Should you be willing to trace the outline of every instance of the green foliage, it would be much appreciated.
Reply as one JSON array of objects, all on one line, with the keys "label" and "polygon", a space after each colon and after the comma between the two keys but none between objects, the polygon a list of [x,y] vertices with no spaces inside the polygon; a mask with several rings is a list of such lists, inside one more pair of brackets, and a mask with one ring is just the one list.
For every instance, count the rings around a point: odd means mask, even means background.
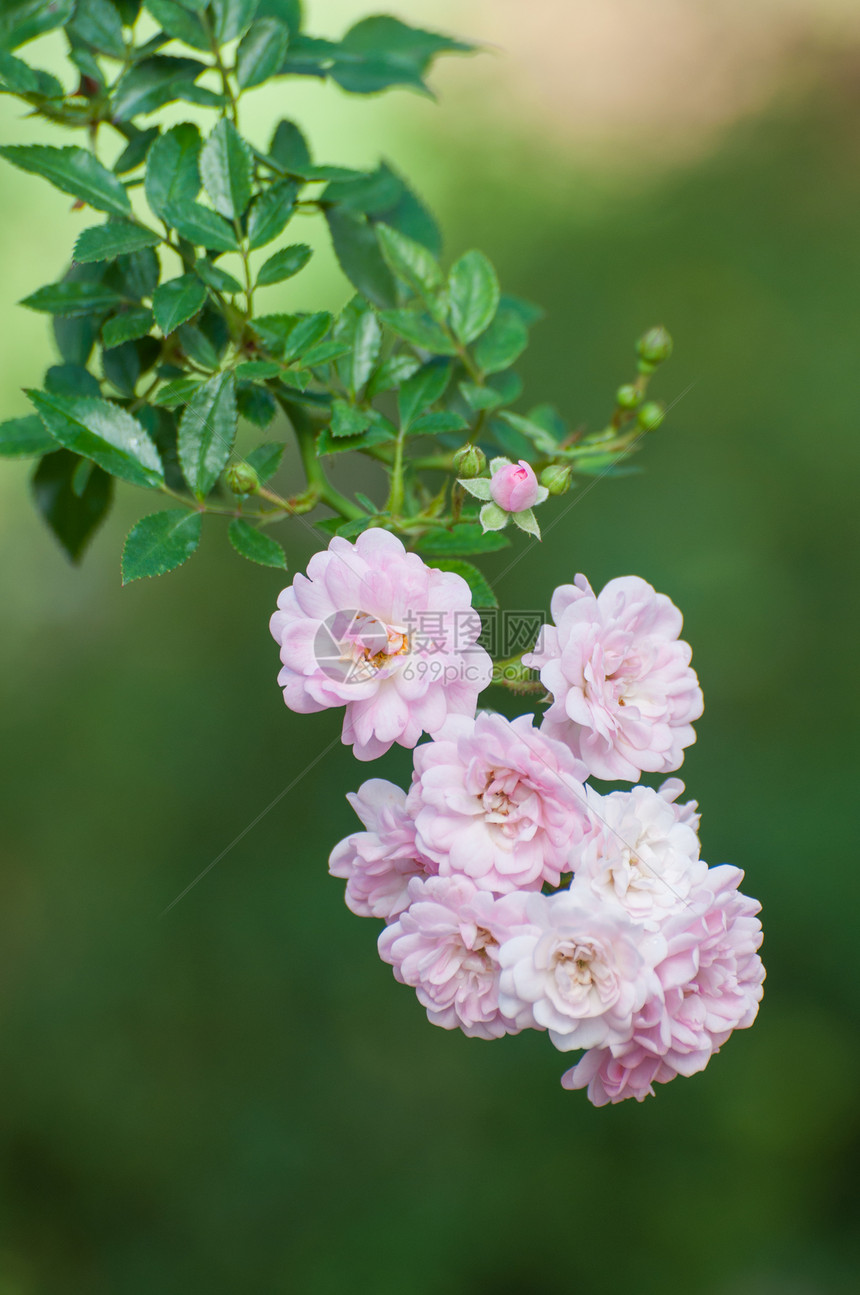
[{"label": "green foliage", "polygon": [[[251,561],[283,570],[283,550],[266,528],[300,512],[323,511],[312,519],[324,534],[357,535],[372,522],[400,533],[419,553],[465,575],[480,606],[494,604],[487,581],[463,557],[493,552],[510,542],[477,521],[477,503],[455,483],[462,463],[487,494],[486,462],[501,453],[526,458],[553,483],[614,470],[662,418],[662,406],[643,403],[650,374],[672,351],[665,329],[651,330],[639,343],[636,378],[625,386],[607,427],[590,435],[570,433],[557,412],[539,404],[527,414],[513,408],[523,387],[514,369],[541,311],[502,292],[494,266],[479,250],[468,251],[447,268],[437,222],[405,179],[385,163],[366,171],[317,163],[303,131],[291,120],[278,121],[266,151],[241,131],[241,96],[274,78],[315,77],[362,96],[400,85],[426,94],[428,73],[436,56],[472,47],[385,15],[362,19],[340,41],[315,39],[303,30],[300,0],[143,0],[160,33],[147,39],[136,0],[13,0],[0,11],[0,91],[18,96],[32,114],[86,133],[86,146],[10,145],[0,149],[2,157],[108,219],[77,232],[69,270],[58,282],[34,288],[22,304],[50,315],[62,363],[47,371],[42,390],[28,393],[37,413],[0,423],[0,457],[42,456],[32,483],[37,506],[71,558],[77,560],[110,504],[113,479],[168,495],[172,507],[144,518],[130,532],[121,561],[124,582],[173,570],[197,549],[204,514],[228,517],[232,548]],[[290,280],[307,265],[312,249],[290,235],[298,211],[324,219],[339,263],[355,293],[335,319],[327,311],[259,313],[255,293]],[[390,479],[386,499],[347,499],[328,482],[325,460],[349,452],[374,458]],[[245,452],[239,436],[288,422],[307,475],[307,490],[286,499],[273,488],[287,441],[276,439]],[[64,26],[75,93],[13,51],[41,33]],[[204,130],[187,121],[164,128],[159,111],[183,101],[213,110],[214,120]]]}]

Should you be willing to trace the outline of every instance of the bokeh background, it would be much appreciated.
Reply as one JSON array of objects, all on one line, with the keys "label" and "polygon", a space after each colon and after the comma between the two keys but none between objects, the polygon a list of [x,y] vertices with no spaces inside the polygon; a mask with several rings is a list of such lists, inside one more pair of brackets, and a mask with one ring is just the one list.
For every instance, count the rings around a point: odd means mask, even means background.
[{"label": "bokeh background", "polygon": [[[299,119],[323,160],[359,164],[392,157],[440,213],[451,254],[478,244],[496,260],[505,285],[548,309],[521,368],[531,400],[553,399],[572,420],[599,426],[643,328],[664,321],[678,347],[654,391],[677,405],[639,458],[644,474],[599,482],[497,587],[507,607],[546,607],[552,587],[583,569],[595,583],[638,572],[682,606],[708,706],[682,773],[702,809],[705,858],[739,864],[764,905],[767,992],[756,1027],[736,1035],[703,1075],[659,1089],[656,1098],[597,1111],[557,1083],[566,1062],[536,1033],[488,1044],[434,1029],[376,956],[374,924],[352,918],[325,866],[330,846],[355,825],[343,796],[366,773],[337,745],[164,917],[160,913],[336,736],[337,716],[294,717],[281,704],[267,623],[281,580],[236,558],[214,518],[195,561],[166,579],[119,588],[122,535],[150,502],[129,488],[80,569],[71,568],[30,509],[27,465],[3,463],[0,479],[0,721],[2,890],[0,948],[0,1295],[273,1295],[510,1295],[682,1291],[690,1295],[839,1295],[857,1290],[858,1040],[856,781],[858,358],[860,323],[860,13],[850,0],[392,0],[391,11],[493,45],[480,59],[451,59],[433,77],[440,104],[403,93],[363,102],[320,87],[283,85],[249,100],[249,119],[264,140],[277,113]],[[88,220],[39,180],[0,171],[0,416],[19,415],[52,352],[45,320],[15,302],[63,267],[75,233]],[[347,292],[324,247],[298,283],[271,290],[272,307],[338,305]],[[318,32],[335,35],[367,10],[358,0],[309,4]],[[47,137],[0,101],[2,142]],[[303,566],[317,541],[300,525],[283,528],[292,570]],[[395,751],[374,772],[406,781],[410,757]]]}]

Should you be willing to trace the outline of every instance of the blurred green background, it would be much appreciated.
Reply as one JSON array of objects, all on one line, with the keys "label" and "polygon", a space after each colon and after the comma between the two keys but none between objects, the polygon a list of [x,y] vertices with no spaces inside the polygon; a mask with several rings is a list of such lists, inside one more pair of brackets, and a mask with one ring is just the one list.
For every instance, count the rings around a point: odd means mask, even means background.
[{"label": "blurred green background", "polygon": [[[860,239],[860,53],[843,32],[796,24],[749,73],[747,29],[727,23],[724,109],[696,116],[695,46],[682,47],[673,75],[689,88],[668,114],[648,116],[648,91],[663,72],[636,64],[645,90],[579,132],[575,100],[540,98],[542,60],[583,59],[581,31],[561,29],[533,43],[538,77],[529,83],[512,4],[425,2],[393,9],[506,47],[480,64],[454,60],[437,78],[442,107],[406,95],[362,103],[316,87],[284,87],[252,109],[263,139],[274,114],[298,116],[327,161],[366,163],[387,152],[440,211],[451,253],[479,244],[497,261],[505,285],[548,308],[522,368],[529,395],[595,427],[630,371],[633,339],[650,323],[666,322],[678,348],[654,392],[678,405],[638,460],[645,474],[600,482],[580,501],[548,504],[565,518],[497,586],[507,607],[546,607],[553,586],[583,569],[597,586],[617,574],[640,573],[682,606],[707,706],[681,774],[702,808],[705,858],[739,864],[764,905],[766,994],[756,1027],[736,1035],[702,1075],[658,1089],[656,1099],[598,1110],[557,1083],[567,1062],[537,1033],[489,1044],[436,1030],[375,954],[375,924],[351,916],[325,866],[329,848],[355,825],[343,795],[367,775],[338,744],[163,918],[162,911],[337,735],[339,716],[294,717],[281,703],[267,619],[282,581],[234,555],[214,518],[195,561],[165,580],[119,588],[119,553],[124,532],[150,501],[129,488],[79,570],[71,568],[30,509],[26,465],[4,463],[0,475],[0,758],[3,764],[0,1049],[2,1053],[0,1295],[298,1294],[501,1295],[683,1291],[693,1295],[834,1295],[857,1290],[858,1040],[856,785],[856,597]],[[63,266],[75,232],[88,220],[36,178],[0,171],[0,416],[26,412],[21,386],[37,381],[52,352],[44,320],[14,303]],[[273,289],[271,305],[338,305],[347,292],[324,253],[297,290]],[[317,540],[300,525],[282,528],[293,570],[303,567]],[[318,29],[339,31],[364,5],[317,4]],[[2,142],[47,136],[0,103]],[[371,771],[406,782],[411,759],[398,749]],[[671,10],[645,6],[669,49]],[[775,31],[777,6],[749,5]],[[565,6],[534,0],[533,21]],[[628,68],[603,68],[629,89]]]}]

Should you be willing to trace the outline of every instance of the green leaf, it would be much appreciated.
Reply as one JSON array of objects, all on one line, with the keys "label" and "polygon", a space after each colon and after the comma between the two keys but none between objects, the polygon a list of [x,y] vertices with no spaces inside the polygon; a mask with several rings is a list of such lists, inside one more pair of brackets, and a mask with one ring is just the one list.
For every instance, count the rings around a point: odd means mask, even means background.
[{"label": "green leaf", "polygon": [[76,492],[72,484],[82,461],[77,455],[62,449],[46,455],[39,463],[32,478],[32,488],[36,505],[38,510],[72,561],[79,561],[87,544],[109,511],[113,496],[113,478],[97,466],[92,470],[82,490]]},{"label": "green leaf", "polygon": [[215,33],[220,44],[225,44],[241,35],[254,18],[259,0],[211,0],[211,7],[215,21]]},{"label": "green leaf", "polygon": [[266,442],[250,451],[244,461],[255,470],[260,481],[264,483],[271,479],[277,471],[286,448],[286,443],[280,442]]},{"label": "green leaf", "polygon": [[398,394],[398,410],[401,427],[407,431],[419,414],[441,398],[447,387],[452,369],[449,364],[443,362],[426,364],[403,383]]},{"label": "green leaf", "polygon": [[441,529],[427,532],[415,542],[415,550],[425,556],[442,557],[453,557],[497,551],[510,545],[510,540],[498,532],[485,534],[479,522],[461,522],[448,529]]},{"label": "green leaf", "polygon": [[472,603],[475,608],[496,608],[498,604],[497,598],[487,580],[479,570],[469,563],[455,559],[438,559],[432,564],[439,570],[454,572],[462,577],[469,585],[472,592]]},{"label": "green leaf", "polygon": [[104,282],[127,299],[138,302],[153,293],[160,279],[160,263],[155,250],[149,246],[132,253],[118,257],[114,263],[109,265],[104,275]]},{"label": "green leaf", "polygon": [[166,383],[155,395],[150,397],[151,403],[169,409],[187,405],[193,396],[202,385],[202,381],[197,378],[182,377]]},{"label": "green leaf", "polygon": [[202,514],[182,508],[163,510],[143,518],[130,531],[125,542],[122,555],[122,585],[138,579],[165,574],[181,565],[193,555],[199,544],[202,527]]},{"label": "green leaf", "polygon": [[101,393],[100,383],[97,378],[81,365],[67,363],[59,365],[51,366],[45,374],[44,387],[49,394],[64,396],[91,396],[100,397]]},{"label": "green leaf", "polygon": [[446,336],[438,325],[432,321],[407,310],[385,310],[380,312],[380,316],[396,334],[420,349],[439,355],[456,355],[456,346]]},{"label": "green leaf", "polygon": [[332,340],[313,346],[302,355],[302,362],[304,366],[311,368],[329,363],[333,360],[338,359],[347,354],[348,348],[339,342]]},{"label": "green leaf", "polygon": [[263,83],[279,71],[287,51],[289,35],[286,27],[275,18],[265,18],[254,23],[242,39],[237,51],[236,62],[236,73],[239,86],[248,89]]},{"label": "green leaf", "polygon": [[120,16],[114,6],[107,0],[77,0],[74,19],[67,27],[68,34],[76,40],[84,42],[95,50],[121,61],[125,58],[125,46]]},{"label": "green leaf", "polygon": [[210,287],[218,291],[230,294],[235,294],[243,291],[242,285],[230,274],[206,258],[199,258],[195,264],[194,270],[199,277]]},{"label": "green leaf", "polygon": [[[71,317],[53,316],[52,328],[58,349],[63,359],[71,363],[86,365],[103,321],[103,315],[98,314]],[[98,282],[103,272],[103,267],[96,265],[73,265],[64,277],[64,282]]]},{"label": "green leaf", "polygon": [[3,87],[13,93],[22,95],[38,93],[39,88],[39,81],[35,71],[28,66],[24,61],[7,52],[0,51],[0,77],[2,77]]},{"label": "green leaf", "polygon": [[283,170],[302,176],[312,164],[311,155],[304,136],[296,123],[283,119],[278,125],[274,133],[269,150],[270,155]]},{"label": "green leaf", "polygon": [[164,30],[169,35],[195,48],[208,51],[210,47],[209,36],[200,18],[189,10],[191,6],[185,6],[177,0],[144,0],[145,6]]},{"label": "green leaf", "polygon": [[78,147],[56,147],[44,145],[13,145],[0,147],[0,155],[22,170],[41,176],[62,191],[97,209],[113,215],[126,216],[132,211],[129,198],[120,180],[106,168],[88,151]]},{"label": "green leaf", "polygon": [[153,296],[153,311],[156,322],[164,335],[171,333],[180,325],[198,313],[206,300],[207,292],[205,284],[194,273],[188,273],[159,286]]},{"label": "green leaf", "polygon": [[215,210],[230,220],[237,220],[242,217],[250,201],[252,189],[252,156],[250,148],[229,119],[223,118],[216,126],[205,143],[200,155],[199,164],[204,186]]},{"label": "green leaf", "polygon": [[286,556],[282,547],[279,543],[242,519],[236,518],[230,524],[228,532],[230,541],[236,551],[245,558],[261,565],[285,570],[287,566]]},{"label": "green leaf", "polygon": [[471,251],[464,254],[453,266],[448,281],[451,323],[459,340],[465,344],[472,342],[490,325],[496,313],[500,297],[500,288],[495,269],[487,258],[478,251]]},{"label": "green leaf", "polygon": [[366,431],[370,424],[370,417],[367,412],[357,409],[341,400],[334,400],[332,407],[332,417],[330,429],[332,436],[339,439],[346,436],[359,436]]},{"label": "green leaf", "polygon": [[127,341],[116,347],[102,350],[102,364],[105,377],[113,384],[122,395],[130,398],[134,397],[137,384],[143,372],[152,367],[160,356],[160,344],[156,339],[147,337],[141,340]]},{"label": "green leaf", "polygon": [[293,244],[273,254],[261,267],[256,280],[257,286],[267,286],[287,279],[298,273],[308,262],[312,254],[312,250],[307,244]]},{"label": "green leaf", "polygon": [[278,412],[274,398],[269,390],[262,385],[251,383],[244,383],[237,386],[237,410],[239,415],[259,427],[266,428]]},{"label": "green leaf", "polygon": [[468,423],[458,414],[448,411],[426,413],[415,421],[409,429],[412,434],[436,435],[451,432],[468,430]]},{"label": "green leaf", "polygon": [[381,350],[382,331],[375,313],[366,301],[357,295],[351,299],[340,315],[334,327],[333,338],[347,347],[346,357],[338,363],[338,374],[353,399],[366,384],[377,362]]},{"label": "green leaf", "polygon": [[39,415],[34,414],[9,420],[0,424],[0,457],[12,458],[40,456],[58,448],[57,444],[52,436],[46,432]]},{"label": "green leaf", "polygon": [[491,387],[483,386],[468,382],[460,382],[459,387],[460,392],[469,408],[474,412],[496,409],[506,402],[504,394]]},{"label": "green leaf", "polygon": [[209,250],[220,251],[236,251],[239,246],[234,228],[222,216],[198,203],[197,202],[171,203],[165,219],[184,238],[196,246],[201,246]]},{"label": "green leaf", "polygon": [[322,195],[322,202],[329,204],[338,204],[369,215],[382,215],[397,203],[403,191],[403,181],[384,163],[371,173],[359,172],[341,179],[330,182]]},{"label": "green leaf", "polygon": [[278,375],[281,371],[281,365],[275,361],[247,361],[238,365],[233,372],[237,380],[265,380]]},{"label": "green leaf", "polygon": [[135,485],[151,488],[159,486],[163,481],[163,468],[155,446],[138,420],[120,406],[99,398],[86,396],[66,397],[31,390],[26,393],[37,410],[47,430],[59,444],[72,451],[92,460],[110,474]]},{"label": "green leaf", "polygon": [[397,387],[416,372],[420,367],[420,361],[412,355],[400,353],[389,357],[379,368],[368,383],[367,392],[368,397],[372,397],[380,393]]},{"label": "green leaf", "polygon": [[136,64],[123,74],[115,89],[112,99],[112,113],[114,121],[125,121],[137,115],[152,112],[178,97],[177,91],[180,86],[191,82],[206,69],[206,65],[196,60],[157,55]]},{"label": "green leaf", "polygon": [[288,29],[291,36],[298,35],[302,19],[302,7],[301,0],[259,0],[256,14],[257,18],[274,17],[281,21]]},{"label": "green leaf", "polygon": [[139,130],[130,123],[126,123],[123,132],[129,141],[127,146],[113,164],[113,172],[119,175],[133,171],[145,161],[150,148],[160,133],[159,127],[154,126],[145,130]]},{"label": "green leaf", "polygon": [[323,311],[314,313],[300,318],[288,336],[284,356],[285,360],[290,361],[300,357],[303,353],[321,342],[328,332],[332,322],[331,313]]},{"label": "green leaf", "polygon": [[430,296],[443,285],[443,275],[438,262],[425,246],[388,225],[381,223],[376,226],[376,232],[383,255],[393,273],[422,297]]},{"label": "green leaf", "polygon": [[383,257],[373,226],[364,215],[342,207],[334,207],[324,210],[337,260],[343,272],[355,288],[375,305],[382,308],[394,306],[398,299],[397,284]]},{"label": "green leaf", "polygon": [[152,144],[148,155],[145,182],[145,191],[148,204],[156,215],[169,223],[169,213],[173,207],[193,202],[200,190],[199,159],[202,143],[198,127],[189,123],[183,123],[173,127]]},{"label": "green leaf", "polygon": [[324,428],[320,433],[317,439],[317,452],[321,455],[326,455],[337,452],[350,451],[358,451],[396,439],[395,429],[389,425],[378,425],[371,426],[363,433],[357,436],[337,438],[333,436],[331,428]]},{"label": "green leaf", "polygon": [[568,429],[564,420],[555,407],[547,402],[531,409],[528,414],[528,419],[549,434],[556,445],[565,439],[568,433]]},{"label": "green leaf", "polygon": [[298,188],[294,181],[286,179],[276,181],[255,198],[250,209],[247,228],[249,248],[256,249],[270,242],[280,234],[292,216]]},{"label": "green leaf", "polygon": [[237,415],[234,380],[232,374],[221,373],[206,382],[194,395],[184,412],[179,425],[178,445],[180,462],[187,481],[193,492],[201,499],[211,490],[228,460],[235,440]]},{"label": "green leaf", "polygon": [[509,411],[504,411],[498,416],[527,439],[542,454],[554,455],[558,448],[558,444],[554,436],[547,432],[545,428],[525,417]]},{"label": "green leaf", "polygon": [[474,352],[475,359],[483,373],[495,373],[507,368],[518,358],[528,345],[528,330],[519,314],[512,310],[501,307],[497,313],[493,321],[477,342]]},{"label": "green leaf", "polygon": [[250,322],[250,326],[259,337],[267,349],[277,353],[281,353],[286,344],[287,339],[297,323],[297,315],[280,313],[254,317]]},{"label": "green leaf", "polygon": [[21,304],[33,310],[62,316],[89,315],[109,310],[119,305],[122,299],[112,288],[96,282],[64,282],[44,286],[22,300]]},{"label": "green leaf", "polygon": [[103,225],[84,230],[79,236],[76,242],[73,255],[76,262],[81,263],[111,260],[120,255],[157,245],[161,240],[157,233],[142,226],[134,225],[126,221],[112,221]]},{"label": "green leaf", "polygon": [[44,33],[66,24],[72,18],[75,0],[7,0],[0,8],[0,48],[8,50],[14,49]]}]

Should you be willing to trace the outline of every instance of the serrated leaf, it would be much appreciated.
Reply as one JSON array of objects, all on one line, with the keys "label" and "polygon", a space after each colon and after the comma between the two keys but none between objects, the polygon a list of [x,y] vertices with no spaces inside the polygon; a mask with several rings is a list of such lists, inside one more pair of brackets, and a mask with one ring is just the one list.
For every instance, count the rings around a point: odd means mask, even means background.
[{"label": "serrated leaf", "polygon": [[396,439],[396,431],[392,426],[374,425],[369,427],[365,432],[357,436],[336,438],[330,428],[324,428],[320,433],[317,439],[317,452],[321,455],[326,455],[337,452],[352,451],[358,451],[388,442]]},{"label": "serrated leaf", "polygon": [[237,386],[237,411],[240,416],[261,428],[265,428],[276,415],[277,407],[273,396],[267,388],[258,384],[247,383]]},{"label": "serrated leaf", "polygon": [[189,84],[206,69],[206,64],[193,59],[156,55],[137,63],[124,73],[117,84],[112,97],[112,118],[116,121],[125,121],[137,115],[149,113],[178,97],[177,89],[184,84]]},{"label": "serrated leaf", "polygon": [[211,8],[215,22],[215,33],[220,44],[226,44],[241,35],[253,20],[258,4],[258,0],[211,0]]},{"label": "serrated leaf", "polygon": [[298,126],[290,121],[282,120],[276,128],[270,146],[269,153],[276,163],[286,171],[301,175],[312,165],[311,156],[306,140]]},{"label": "serrated leaf", "polygon": [[511,309],[500,308],[490,326],[477,341],[474,352],[475,360],[483,372],[490,374],[501,371],[512,365],[528,345],[528,330],[520,315]]},{"label": "serrated leaf", "polygon": [[237,220],[242,217],[250,201],[252,189],[252,155],[249,147],[229,119],[223,118],[215,127],[204,145],[200,155],[199,166],[205,189],[215,210],[230,220]]},{"label": "serrated leaf", "polygon": [[120,61],[125,58],[125,46],[120,16],[114,6],[107,0],[77,0],[74,18],[67,28],[69,34],[77,40],[82,41],[97,51]]},{"label": "serrated leaf", "polygon": [[447,387],[451,372],[450,364],[442,363],[432,363],[423,366],[418,372],[403,383],[398,394],[398,410],[401,426],[406,431],[418,415],[442,397]]},{"label": "serrated leaf", "polygon": [[147,247],[120,257],[108,267],[104,275],[104,283],[119,292],[123,297],[137,302],[153,293],[160,279],[160,264],[155,248]]},{"label": "serrated leaf", "polygon": [[95,531],[105,518],[112,502],[114,481],[111,476],[98,467],[93,468],[80,494],[73,489],[73,481],[82,459],[63,448],[46,455],[36,467],[31,484],[37,508],[71,560],[77,563]]},{"label": "serrated leaf", "polygon": [[234,228],[219,214],[195,202],[171,203],[165,218],[168,224],[175,228],[180,235],[196,246],[201,246],[212,251],[236,251],[239,245]]},{"label": "serrated leaf", "polygon": [[148,204],[155,214],[169,223],[169,212],[175,206],[181,208],[184,204],[193,202],[199,192],[201,184],[198,165],[202,142],[198,128],[190,123],[182,123],[173,127],[152,144],[148,154],[145,182],[145,192]]},{"label": "serrated leaf", "polygon": [[389,357],[371,378],[367,387],[367,395],[371,397],[397,387],[416,372],[421,367],[420,362],[414,355],[398,354]]},{"label": "serrated leaf", "polygon": [[472,592],[472,605],[477,608],[495,608],[499,605],[497,598],[488,582],[481,572],[471,564],[457,559],[438,559],[432,564],[436,569],[453,572],[461,576],[469,585]]},{"label": "serrated leaf", "polygon": [[330,362],[343,356],[347,353],[347,348],[339,342],[332,340],[312,347],[302,355],[302,362],[304,366],[311,368]]},{"label": "serrated leaf", "polygon": [[40,416],[47,430],[60,445],[95,462],[107,472],[134,485],[153,488],[163,483],[163,469],[156,447],[138,420],[120,406],[99,398],[85,396],[67,397],[29,390],[27,394]]},{"label": "serrated leaf", "polygon": [[287,561],[283,548],[277,541],[266,535],[243,519],[237,518],[231,522],[228,531],[230,541],[235,550],[242,556],[249,560],[264,566],[287,570]]},{"label": "serrated leaf", "polygon": [[415,550],[425,556],[442,557],[453,557],[497,551],[510,545],[509,539],[500,533],[484,533],[478,522],[461,522],[450,528],[427,532],[415,542]]},{"label": "serrated leaf", "polygon": [[425,246],[390,226],[380,222],[375,228],[382,253],[389,267],[397,277],[419,295],[426,298],[431,295],[443,285],[442,269],[433,255]]},{"label": "serrated leaf", "polygon": [[38,415],[34,414],[13,419],[0,423],[0,457],[11,458],[40,456],[56,449],[57,445],[54,439],[46,430]]},{"label": "serrated leaf", "polygon": [[558,448],[558,444],[555,438],[541,426],[530,419],[509,411],[504,411],[498,416],[522,435],[542,454],[554,455]]},{"label": "serrated leaf", "polygon": [[[52,320],[52,329],[58,349],[63,359],[71,363],[85,365],[89,357],[103,321],[103,314],[91,314],[80,316],[54,316]],[[82,266],[73,265],[64,277],[64,282],[98,282],[103,272],[103,267],[91,265]]]},{"label": "serrated leaf", "polygon": [[195,48],[208,51],[210,47],[209,36],[199,17],[194,13],[189,11],[193,6],[184,5],[177,0],[144,0],[145,6],[156,20],[169,35]]},{"label": "serrated leaf", "polygon": [[396,334],[420,349],[439,355],[448,356],[456,354],[456,346],[443,332],[439,326],[432,321],[407,310],[385,310],[380,312],[380,317]]},{"label": "serrated leaf", "polygon": [[164,408],[171,409],[186,405],[203,384],[201,379],[182,377],[168,382],[154,395],[150,397],[151,403]]},{"label": "serrated leaf", "polygon": [[307,244],[293,244],[276,252],[262,265],[258,273],[256,282],[258,286],[266,286],[280,282],[297,274],[310,260],[313,251]]},{"label": "serrated leaf", "polygon": [[37,93],[39,88],[39,81],[35,71],[28,66],[24,61],[5,51],[0,50],[0,75],[4,87],[13,93],[22,95]]},{"label": "serrated leaf", "polygon": [[47,370],[44,379],[44,390],[51,394],[63,396],[101,396],[100,384],[97,378],[81,365],[65,363],[52,366]]},{"label": "serrated leaf", "polygon": [[160,355],[160,343],[154,338],[147,338],[137,341],[127,341],[116,347],[102,350],[102,362],[104,375],[117,389],[121,394],[130,398],[135,395],[136,385],[143,372],[152,367]]},{"label": "serrated leaf", "polygon": [[10,50],[18,47],[42,34],[65,24],[71,19],[74,8],[74,0],[29,0],[7,0],[0,8],[0,48]]},{"label": "serrated leaf", "polygon": [[472,342],[490,325],[496,313],[500,297],[500,288],[495,269],[487,258],[477,250],[466,253],[455,262],[448,279],[451,324],[459,340],[465,344]]},{"label": "serrated leaf", "polygon": [[347,348],[346,357],[338,363],[338,374],[353,398],[366,384],[378,359],[381,347],[382,333],[378,319],[369,304],[360,297],[354,297],[344,309],[335,324],[333,335],[335,340],[344,344]]},{"label": "serrated leaf", "polygon": [[366,431],[370,424],[370,417],[367,412],[357,409],[341,400],[334,400],[332,407],[332,416],[330,428],[331,435],[338,439],[349,436],[354,437],[359,436]]},{"label": "serrated leaf", "polygon": [[195,264],[195,273],[209,286],[218,291],[233,294],[243,291],[242,285],[229,273],[205,258],[199,258]]},{"label": "serrated leaf", "polygon": [[42,287],[22,300],[20,304],[37,311],[64,316],[91,315],[118,307],[122,300],[119,294],[104,284],[85,281],[73,282],[65,281]]},{"label": "serrated leaf", "polygon": [[244,461],[255,470],[260,481],[264,484],[274,476],[280,466],[281,460],[286,449],[286,443],[280,442],[265,442],[250,451]]},{"label": "serrated leaf", "polygon": [[278,362],[266,360],[262,361],[247,361],[238,365],[233,372],[237,380],[265,380],[278,375],[281,371],[281,366]]},{"label": "serrated leaf", "polygon": [[263,83],[279,71],[287,51],[289,33],[283,23],[273,18],[263,18],[252,25],[241,40],[236,57],[236,73],[239,86],[248,89]]},{"label": "serrated leaf", "polygon": [[160,133],[158,125],[144,130],[139,130],[130,123],[125,123],[123,132],[129,141],[126,147],[114,163],[112,168],[115,174],[121,175],[133,171],[145,161],[150,148]]},{"label": "serrated leaf", "polygon": [[416,419],[410,427],[410,434],[434,435],[468,430],[468,423],[458,414],[448,411],[427,413]]},{"label": "serrated leaf", "polygon": [[247,229],[249,248],[254,249],[260,248],[270,242],[282,232],[292,215],[298,188],[294,181],[286,179],[276,181],[255,198],[249,211]]},{"label": "serrated leaf", "polygon": [[138,579],[165,574],[181,565],[191,557],[198,547],[202,528],[202,514],[181,508],[164,510],[143,518],[130,531],[125,542],[122,555],[122,585]]},{"label": "serrated leaf", "polygon": [[235,440],[237,416],[234,381],[232,374],[221,373],[206,382],[194,395],[185,410],[179,425],[178,445],[180,462],[186,479],[193,492],[202,498],[211,490],[228,460]]},{"label": "serrated leaf", "polygon": [[165,336],[173,331],[183,323],[198,313],[206,300],[207,292],[205,284],[194,273],[189,273],[160,285],[153,294],[153,311],[156,322]]},{"label": "serrated leaf", "polygon": [[288,335],[284,352],[284,357],[287,362],[300,357],[306,352],[323,340],[332,324],[332,317],[329,312],[321,311],[300,318]]},{"label": "serrated leaf", "polygon": [[132,211],[129,198],[120,180],[97,160],[91,152],[75,146],[61,148],[44,145],[13,145],[0,147],[0,155],[22,170],[41,176],[62,191],[97,209],[113,215],[126,216]]},{"label": "serrated leaf", "polygon": [[489,386],[482,386],[469,382],[461,382],[458,387],[466,403],[473,412],[496,409],[505,403],[505,395]]},{"label": "serrated leaf", "polygon": [[118,256],[156,245],[161,241],[157,233],[144,227],[119,220],[85,230],[79,236],[75,244],[73,256],[76,262],[83,263],[111,260]]},{"label": "serrated leaf", "polygon": [[377,307],[390,307],[396,304],[398,297],[396,280],[384,260],[374,228],[363,214],[341,207],[332,207],[324,210],[337,260],[343,272],[354,287]]}]

